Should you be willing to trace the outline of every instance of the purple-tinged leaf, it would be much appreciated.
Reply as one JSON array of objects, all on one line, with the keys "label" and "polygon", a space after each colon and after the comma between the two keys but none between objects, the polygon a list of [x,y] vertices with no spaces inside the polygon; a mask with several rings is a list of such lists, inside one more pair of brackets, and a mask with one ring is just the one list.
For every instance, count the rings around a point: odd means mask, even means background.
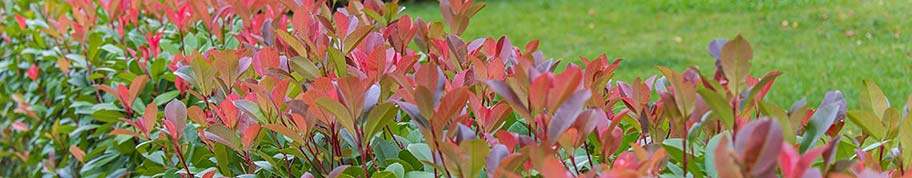
[{"label": "purple-tinged leaf", "polygon": [[804,112],[803,110],[799,110],[802,108],[807,106],[807,99],[806,97],[792,104],[788,112],[790,115],[795,113],[798,112]]},{"label": "purple-tinged leaf", "polygon": [[380,95],[381,90],[379,85],[375,84],[369,87],[365,93],[365,98],[364,102],[363,111],[364,112],[370,111],[373,107],[377,105]]},{"label": "purple-tinged leaf", "polygon": [[254,60],[250,57],[243,57],[238,60],[238,70],[236,75],[240,75],[247,71],[251,65],[253,61]]},{"label": "purple-tinged leaf", "polygon": [[778,156],[782,147],[783,139],[782,129],[776,120],[764,119],[751,122],[738,130],[734,144],[736,153],[740,156],[741,162],[745,168],[745,171],[753,177],[770,177],[775,176],[777,168],[776,163]]},{"label": "purple-tinged leaf", "polygon": [[519,100],[519,98],[515,92],[503,81],[493,80],[484,81],[492,90],[503,98],[507,103],[511,105],[514,111],[518,111],[520,115],[526,118],[532,118],[530,112],[523,102]]},{"label": "purple-tinged leaf", "polygon": [[565,101],[555,112],[554,116],[551,120],[549,124],[548,131],[548,135],[549,144],[555,144],[560,136],[565,131],[576,121],[578,115],[582,112],[583,106],[588,100],[592,93],[588,90],[578,90]]},{"label": "purple-tinged leaf", "polygon": [[292,100],[287,102],[286,104],[291,112],[293,114],[297,114],[302,116],[306,116],[307,110],[308,112],[309,107],[304,101],[295,99],[297,100]]},{"label": "purple-tinged leaf", "polygon": [[394,101],[398,106],[399,104],[399,108],[407,114],[410,118],[416,122],[421,126],[425,128],[430,128],[430,124],[428,120],[422,115],[418,108],[418,107],[413,104],[405,102],[399,101]]},{"label": "purple-tinged leaf", "polygon": [[842,92],[837,90],[838,91],[835,91],[827,92],[824,99],[822,100],[820,105],[818,106],[822,106],[830,104],[834,104],[839,106],[839,109],[837,113],[837,120],[844,120],[846,116],[847,108],[846,110],[847,103],[843,96]]},{"label": "purple-tinged leaf", "polygon": [[475,131],[474,131],[470,128],[469,127],[462,124],[458,124],[457,127],[455,137],[455,142],[458,144],[466,140],[472,140],[476,139]]},{"label": "purple-tinged leaf", "polygon": [[724,39],[716,39],[710,42],[708,45],[707,49],[710,55],[712,56],[718,61],[720,57],[720,52],[722,48],[728,40],[723,38]]},{"label": "purple-tinged leaf", "polygon": [[275,34],[272,27],[272,19],[266,19],[263,23],[260,30],[262,34],[261,35],[263,39],[264,44],[267,46],[271,46],[276,43],[275,42]]},{"label": "purple-tinged leaf", "polygon": [[164,110],[166,119],[170,121],[174,124],[176,130],[170,130],[173,132],[180,132],[178,133],[171,133],[173,134],[182,135],[182,133],[186,127],[187,109],[183,102],[179,100],[173,100],[166,105]]},{"label": "purple-tinged leaf", "polygon": [[460,65],[466,61],[467,53],[466,45],[464,41],[461,40],[459,36],[451,35],[447,35],[446,38],[446,42],[451,53],[456,59],[450,61],[453,61],[457,67],[462,67],[458,65]]},{"label": "purple-tinged leaf", "polygon": [[347,165],[342,165],[335,168],[329,173],[328,177],[331,178],[337,178],[343,175],[344,171],[351,166]]},{"label": "purple-tinged leaf", "polygon": [[837,136],[831,140],[824,148],[822,155],[824,161],[822,166],[825,170],[829,169],[830,165],[834,160],[839,147],[836,145],[840,143],[841,136]]},{"label": "purple-tinged leaf", "polygon": [[485,167],[486,168],[488,177],[494,177],[495,170],[499,167],[502,160],[510,154],[505,145],[501,144],[496,144],[498,145],[493,146],[485,161],[486,162]]}]

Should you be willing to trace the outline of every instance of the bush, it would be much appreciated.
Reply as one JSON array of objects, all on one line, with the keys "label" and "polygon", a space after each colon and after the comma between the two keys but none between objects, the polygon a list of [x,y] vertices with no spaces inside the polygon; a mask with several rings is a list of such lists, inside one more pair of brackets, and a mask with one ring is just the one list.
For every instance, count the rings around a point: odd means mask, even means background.
[{"label": "bush", "polygon": [[[828,92],[816,109],[803,100],[786,109],[763,100],[780,74],[776,70],[758,78],[749,75],[752,53],[750,44],[742,37],[711,41],[708,50],[718,66],[710,76],[693,67],[681,72],[658,66],[662,75],[627,82],[610,80],[621,59],[610,60],[604,55],[555,71],[560,62],[545,58],[536,40],[517,48],[507,37],[465,40],[460,37],[473,15],[485,6],[470,0],[451,0],[441,5],[445,22],[427,22],[401,14],[398,4],[372,0],[348,3],[345,7],[331,8],[328,1],[210,1],[78,0],[64,1],[29,1],[5,2],[0,81],[3,105],[0,138],[0,174],[12,177],[154,177],[262,176],[267,177],[600,177],[744,177],[901,176],[912,160],[912,122],[908,107],[891,106],[875,83],[864,82],[859,109],[847,112],[846,101],[839,91]],[[847,123],[862,130],[861,134],[842,130]]]}]

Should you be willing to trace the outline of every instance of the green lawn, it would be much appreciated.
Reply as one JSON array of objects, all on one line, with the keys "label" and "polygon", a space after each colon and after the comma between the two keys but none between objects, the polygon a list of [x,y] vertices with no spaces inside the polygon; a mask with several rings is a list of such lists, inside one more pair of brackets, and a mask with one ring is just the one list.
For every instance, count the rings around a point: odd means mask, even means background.
[{"label": "green lawn", "polygon": [[[577,56],[594,57],[604,52],[611,58],[625,58],[615,78],[627,81],[637,77],[647,77],[658,73],[654,66],[667,66],[680,71],[690,66],[698,66],[707,73],[712,70],[713,60],[706,51],[707,43],[716,38],[732,38],[740,33],[752,44],[754,51],[752,74],[758,77],[771,70],[783,71],[768,99],[786,106],[806,96],[811,104],[816,106],[827,90],[841,90],[846,94],[852,110],[857,107],[857,96],[863,79],[869,79],[879,84],[895,106],[902,106],[907,96],[912,93],[912,21],[912,4],[905,0],[836,1],[814,0],[765,0],[727,4],[714,0],[698,3],[670,0],[655,3],[635,0],[490,0],[487,7],[474,17],[463,38],[472,39],[483,37],[507,35],[517,47],[536,39],[541,40],[541,49],[548,57],[578,62]],[[409,15],[435,21],[442,20],[436,3],[410,3],[405,12]],[[787,27],[783,27],[783,21],[788,21]]]}]

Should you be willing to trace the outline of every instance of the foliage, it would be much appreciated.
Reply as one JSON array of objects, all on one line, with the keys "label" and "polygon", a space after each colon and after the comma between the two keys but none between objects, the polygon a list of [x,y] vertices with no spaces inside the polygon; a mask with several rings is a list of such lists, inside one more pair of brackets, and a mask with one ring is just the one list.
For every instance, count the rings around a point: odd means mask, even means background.
[{"label": "foliage", "polygon": [[[611,79],[621,60],[610,60],[604,55],[556,71],[561,62],[545,58],[536,40],[518,48],[507,37],[464,40],[460,37],[475,14],[486,6],[471,0],[440,0],[443,22],[428,22],[401,14],[403,8],[395,1],[365,0],[334,8],[335,1],[229,0],[200,1],[114,0],[106,1],[74,0],[63,2],[50,0],[6,2],[2,11],[4,22],[2,48],[3,123],[0,132],[0,163],[7,166],[0,170],[3,176],[115,177],[126,176],[210,177],[233,176],[311,177],[656,177],[742,177],[903,176],[912,158],[912,121],[908,107],[892,106],[875,83],[863,82],[860,109],[848,111],[841,91],[829,91],[816,109],[801,101],[787,110],[763,100],[780,74],[777,70],[758,78],[750,76],[753,49],[744,37],[710,42],[708,51],[716,60],[716,70],[709,76],[694,67],[681,72],[658,66],[662,75],[625,82]],[[860,136],[841,131],[847,120],[865,131]]]}]

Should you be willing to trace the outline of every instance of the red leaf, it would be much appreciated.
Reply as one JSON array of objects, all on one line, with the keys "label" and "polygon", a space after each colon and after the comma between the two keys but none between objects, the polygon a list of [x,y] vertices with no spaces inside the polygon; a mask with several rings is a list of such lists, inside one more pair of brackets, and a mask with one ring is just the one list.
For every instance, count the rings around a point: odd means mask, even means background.
[{"label": "red leaf", "polygon": [[137,133],[129,130],[121,129],[115,129],[111,131],[110,130],[109,135],[127,135],[135,137],[139,137],[141,136]]},{"label": "red leaf", "polygon": [[266,47],[261,50],[257,52],[253,58],[254,69],[258,74],[263,75],[272,75],[272,73],[268,72],[267,69],[274,68],[279,68],[281,69],[279,56],[278,51],[271,47]]},{"label": "red leaf", "polygon": [[624,135],[622,129],[617,127],[613,127],[612,130],[609,131],[603,136],[602,141],[602,151],[603,155],[612,155],[616,153],[620,146],[622,142]]},{"label": "red leaf", "polygon": [[512,152],[517,145],[517,141],[513,133],[509,132],[505,130],[501,130],[496,133],[499,142],[507,147],[508,152]]},{"label": "red leaf", "polygon": [[738,178],[743,177],[741,170],[737,161],[737,156],[734,152],[729,146],[730,140],[728,136],[723,136],[716,148],[714,148],[716,168],[718,171],[719,177],[734,178]]},{"label": "red leaf", "polygon": [[[213,178],[217,172],[217,170],[214,170],[204,173],[202,177],[205,178]],[[303,175],[302,177],[304,177]]]},{"label": "red leaf", "polygon": [[148,135],[153,127],[158,118],[157,119],[158,114],[158,110],[157,106],[154,102],[150,102],[146,107],[142,121],[143,122],[137,123],[143,128],[138,128],[143,132]]},{"label": "red leaf", "polygon": [[129,90],[125,85],[121,84],[117,85],[115,90],[116,94],[115,96],[120,100],[126,109],[132,109],[132,104],[133,104],[129,98]]},{"label": "red leaf", "polygon": [[444,119],[445,121],[450,120],[457,116],[461,113],[467,102],[470,93],[467,88],[461,87],[452,90],[448,92],[443,96],[441,100],[446,102],[441,102],[437,108],[435,114],[435,119]]},{"label": "red leaf", "polygon": [[202,125],[204,127],[208,126],[207,117],[205,111],[203,111],[201,107],[197,106],[192,106],[187,110],[188,116],[190,119],[198,124]]},{"label": "red leaf", "polygon": [[16,14],[15,17],[16,21],[17,21],[20,28],[20,29],[25,30],[27,29],[27,25],[26,20],[25,18],[18,14]]},{"label": "red leaf", "polygon": [[260,130],[260,126],[257,124],[250,124],[244,131],[240,136],[244,147],[245,148],[249,149],[253,142],[256,137],[257,137]]},{"label": "red leaf", "polygon": [[570,65],[564,72],[556,76],[553,84],[554,88],[550,89],[549,94],[541,97],[548,97],[549,103],[547,107],[552,110],[558,107],[574,94],[580,86],[582,77],[582,73],[580,68],[574,65]]},{"label": "red leaf", "polygon": [[39,74],[39,70],[40,70],[35,64],[31,64],[29,69],[28,69],[26,73],[29,78],[34,81],[36,81]]},{"label": "red leaf", "polygon": [[17,121],[12,124],[12,128],[15,130],[24,132],[29,130],[29,129],[25,124],[20,121]]},{"label": "red leaf", "polygon": [[357,77],[347,77],[341,79],[337,81],[338,88],[342,97],[343,103],[356,119],[362,113],[362,109],[364,105],[364,94],[366,89],[362,83],[361,79]]},{"label": "red leaf", "polygon": [[85,152],[80,148],[74,145],[73,145],[69,147],[69,151],[78,161],[83,162],[85,154]]},{"label": "red leaf", "polygon": [[803,155],[799,155],[798,151],[795,148],[788,144],[782,144],[782,152],[778,158],[781,168],[784,178],[801,178],[819,156],[825,151],[826,147],[821,147],[809,150]]},{"label": "red leaf", "polygon": [[219,117],[223,123],[226,127],[234,129],[238,121],[238,108],[234,105],[233,101],[238,100],[238,96],[235,94],[229,94],[226,99],[221,101],[219,105],[218,110]]},{"label": "red leaf", "polygon": [[164,126],[168,133],[171,137],[174,142],[176,143],[182,135],[182,131],[179,130],[171,120],[165,120],[163,123]]},{"label": "red leaf", "polygon": [[542,172],[543,177],[572,177],[572,176],[568,171],[566,168],[556,157],[552,156],[547,156],[549,157],[545,158]]}]

